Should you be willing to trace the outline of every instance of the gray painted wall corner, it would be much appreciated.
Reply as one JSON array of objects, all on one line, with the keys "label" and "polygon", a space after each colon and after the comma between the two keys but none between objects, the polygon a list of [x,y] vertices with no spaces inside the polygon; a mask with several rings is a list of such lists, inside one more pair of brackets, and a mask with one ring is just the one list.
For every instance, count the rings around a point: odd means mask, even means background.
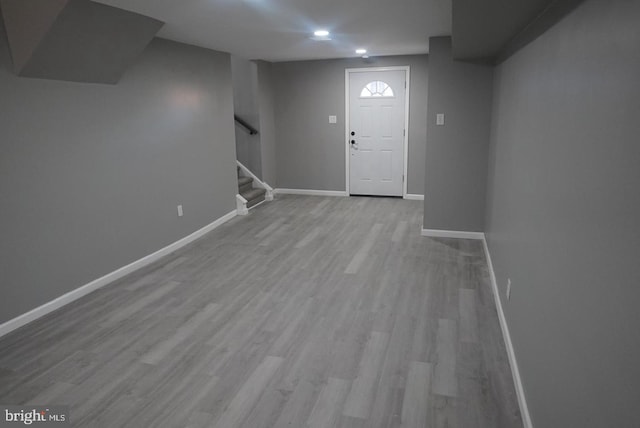
[{"label": "gray painted wall corner", "polygon": [[259,131],[259,133],[252,135],[243,127],[235,125],[235,133],[236,155],[238,160],[258,177],[262,178],[262,158],[259,106],[258,73],[256,64],[252,61],[235,56],[231,56],[231,64],[233,87],[233,102],[234,114]]},{"label": "gray painted wall corner", "polygon": [[[640,394],[640,336],[636,333],[640,322],[640,271],[637,264],[640,253],[640,192],[640,145],[636,143],[640,134],[640,57],[637,53],[640,42],[640,2],[624,0],[587,1],[545,33],[497,67],[494,89],[493,116],[487,203],[487,239],[534,427],[640,427],[637,399]],[[511,300],[507,301],[504,294],[508,277],[512,280]]]},{"label": "gray painted wall corner", "polygon": [[262,179],[274,187],[277,179],[277,137],[275,125],[275,95],[273,87],[273,76],[272,63],[264,61],[255,61],[257,68],[258,106],[260,129],[260,135]]},{"label": "gray painted wall corner", "polygon": [[95,2],[83,0],[54,1],[46,2],[41,0],[25,2],[17,0],[2,0],[6,28],[16,71],[20,76],[44,79],[80,82],[115,84],[151,41],[164,23],[156,19],[122,9]]},{"label": "gray painted wall corner", "polygon": [[[426,147],[425,176],[424,227],[428,229],[480,232],[484,231],[487,167],[491,122],[493,71],[491,66],[454,61],[451,55],[451,37],[436,37],[430,39],[427,143]],[[444,126],[436,125],[436,114],[445,114]]]},{"label": "gray painted wall corner", "polygon": [[[367,61],[359,58],[327,60],[283,62],[272,64],[275,94],[275,124],[277,131],[276,149],[277,173],[277,187],[302,189],[345,191],[345,68],[397,66],[409,65],[411,69],[409,135],[408,192],[415,194],[423,194],[424,172],[424,154],[426,142],[427,126],[425,121],[428,84],[428,57],[424,55],[375,57]],[[328,124],[328,115],[337,115],[337,124]]]},{"label": "gray painted wall corner", "polygon": [[[3,28],[0,28],[0,152],[0,223],[2,239],[0,243],[0,268],[3,295],[0,301],[0,322],[6,321],[153,252],[203,227],[233,210],[237,188],[233,139],[233,103],[229,55],[156,38],[117,85],[98,85],[20,78],[13,73]],[[184,206],[184,217],[178,218],[176,212],[178,203]]]}]

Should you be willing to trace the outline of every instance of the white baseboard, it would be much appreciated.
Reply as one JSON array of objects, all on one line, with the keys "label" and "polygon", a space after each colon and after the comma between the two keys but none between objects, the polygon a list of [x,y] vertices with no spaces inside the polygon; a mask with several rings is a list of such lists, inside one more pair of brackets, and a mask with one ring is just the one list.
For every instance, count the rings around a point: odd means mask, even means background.
[{"label": "white baseboard", "polygon": [[177,241],[153,253],[116,270],[93,281],[69,292],[30,311],[8,321],[0,325],[0,337],[1,337],[76,300],[125,276],[156,261],[165,256],[183,247],[199,238],[233,218],[237,215],[237,211],[233,210],[208,225]]},{"label": "white baseboard", "polygon": [[406,194],[404,197],[404,199],[411,200],[424,200],[424,195],[418,194]]},{"label": "white baseboard", "polygon": [[333,191],[321,190],[299,189],[295,189],[277,188],[273,191],[277,194],[285,194],[302,195],[325,196],[335,196],[344,197],[348,196],[347,191]]},{"label": "white baseboard", "polygon": [[[275,194],[286,194],[301,195],[324,196],[330,196],[347,197],[350,195],[345,191],[331,191],[323,190],[301,189],[276,188],[274,191]],[[412,200],[424,200],[424,195],[416,194],[406,194],[403,199]]]},{"label": "white baseboard", "polygon": [[433,237],[449,238],[466,239],[473,239],[484,240],[484,232],[453,231],[449,230],[429,229],[424,229],[423,227],[421,234],[422,236]]},{"label": "white baseboard", "polygon": [[246,205],[248,201],[243,197],[239,194],[236,194],[236,207],[237,215],[246,215],[248,214],[248,210],[246,206]]},{"label": "white baseboard", "polygon": [[491,283],[498,315],[509,360],[519,405],[523,422],[524,428],[533,428],[528,408],[516,358],[508,326],[502,305],[496,278],[488,246],[485,238],[483,238],[483,244],[489,270]]}]

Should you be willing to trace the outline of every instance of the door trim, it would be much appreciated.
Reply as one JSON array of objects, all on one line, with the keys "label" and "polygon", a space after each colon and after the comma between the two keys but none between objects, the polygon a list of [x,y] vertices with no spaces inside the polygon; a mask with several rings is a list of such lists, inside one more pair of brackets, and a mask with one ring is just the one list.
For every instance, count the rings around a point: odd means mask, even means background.
[{"label": "door trim", "polygon": [[350,116],[350,87],[349,80],[351,73],[366,72],[393,71],[405,71],[406,90],[405,95],[405,114],[403,152],[403,199],[407,199],[408,190],[408,150],[409,128],[410,88],[410,66],[405,66],[374,67],[366,68],[349,68],[345,69],[345,172],[346,194],[350,197],[350,146],[349,142]]}]

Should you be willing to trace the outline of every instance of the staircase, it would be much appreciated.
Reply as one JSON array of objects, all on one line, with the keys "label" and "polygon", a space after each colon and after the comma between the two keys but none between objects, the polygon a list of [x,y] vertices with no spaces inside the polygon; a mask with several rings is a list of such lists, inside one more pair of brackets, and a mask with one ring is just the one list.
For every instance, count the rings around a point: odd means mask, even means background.
[{"label": "staircase", "polygon": [[266,189],[262,188],[258,188],[254,187],[254,180],[252,177],[244,176],[240,167],[238,165],[237,169],[238,175],[238,191],[239,195],[243,197],[246,201],[246,208],[250,208],[264,201],[265,201]]}]

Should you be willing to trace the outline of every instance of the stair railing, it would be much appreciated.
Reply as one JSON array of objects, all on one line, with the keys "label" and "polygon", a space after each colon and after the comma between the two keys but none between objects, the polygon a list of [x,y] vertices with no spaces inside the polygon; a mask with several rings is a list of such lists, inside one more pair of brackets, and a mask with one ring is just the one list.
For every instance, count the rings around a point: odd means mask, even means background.
[{"label": "stair railing", "polygon": [[238,125],[251,135],[256,135],[258,134],[258,130],[256,129],[247,122],[238,116],[234,114],[234,119],[237,125]]}]

